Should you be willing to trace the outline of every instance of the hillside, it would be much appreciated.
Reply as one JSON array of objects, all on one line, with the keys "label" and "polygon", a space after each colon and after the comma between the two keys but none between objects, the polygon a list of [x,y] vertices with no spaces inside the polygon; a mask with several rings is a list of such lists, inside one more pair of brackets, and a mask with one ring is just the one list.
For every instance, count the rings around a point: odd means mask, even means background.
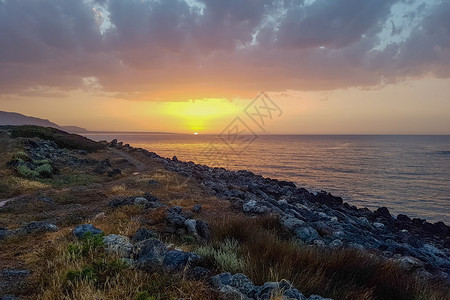
[{"label": "hillside", "polygon": [[64,130],[70,132],[86,132],[87,130],[83,128],[75,126],[60,126],[46,119],[43,119],[24,115],[19,113],[11,112],[0,111],[0,126],[5,125],[15,125],[13,126],[22,125],[33,125],[45,127],[50,127]]},{"label": "hillside", "polygon": [[115,141],[99,143],[54,129],[31,126],[9,127],[0,128],[0,296],[11,295],[25,299],[299,299],[321,300],[325,297],[333,299],[448,299],[450,266],[450,228],[441,222],[432,224],[420,219],[411,219],[404,215],[393,217],[385,207],[374,212],[357,208],[328,193],[313,194],[288,182],[262,177],[247,171],[230,171],[161,157],[154,153]]}]

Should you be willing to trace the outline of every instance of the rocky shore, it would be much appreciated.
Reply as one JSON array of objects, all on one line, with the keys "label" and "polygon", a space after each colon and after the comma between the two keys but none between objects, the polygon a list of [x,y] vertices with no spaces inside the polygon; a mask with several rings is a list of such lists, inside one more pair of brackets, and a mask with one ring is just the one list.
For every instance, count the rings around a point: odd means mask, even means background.
[{"label": "rocky shore", "polygon": [[328,248],[336,248],[343,247],[360,249],[398,262],[408,269],[416,271],[418,275],[429,278],[435,276],[450,281],[450,227],[442,222],[430,223],[423,219],[411,218],[403,214],[392,216],[386,207],[379,208],[375,211],[350,205],[341,199],[326,192],[312,193],[303,188],[298,188],[294,183],[260,176],[248,171],[232,171],[221,168],[214,168],[189,162],[180,161],[175,156],[171,159],[161,157],[155,153],[118,144],[114,140],[113,145],[141,152],[164,163],[167,169],[198,181],[221,199],[232,202],[233,206],[250,215],[277,214],[281,219],[283,224],[297,236],[299,241],[305,244]]}]

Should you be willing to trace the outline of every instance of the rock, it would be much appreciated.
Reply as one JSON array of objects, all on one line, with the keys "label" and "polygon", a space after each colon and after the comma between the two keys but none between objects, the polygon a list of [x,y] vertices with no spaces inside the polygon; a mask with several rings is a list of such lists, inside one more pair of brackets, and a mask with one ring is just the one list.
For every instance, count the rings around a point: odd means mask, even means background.
[{"label": "rock", "polygon": [[314,228],[308,226],[305,226],[295,229],[295,233],[297,237],[306,243],[309,243],[313,241],[314,240],[319,238],[319,234],[318,233]]},{"label": "rock", "polygon": [[229,284],[231,280],[232,276],[230,273],[226,272],[222,273],[221,273],[212,277],[211,278],[211,282],[214,287],[219,288],[224,285],[229,285]]},{"label": "rock", "polygon": [[199,236],[204,239],[207,240],[208,240],[210,235],[210,231],[209,226],[207,222],[202,220],[196,220],[196,230]]},{"label": "rock", "polygon": [[173,209],[168,209],[166,213],[166,219],[168,223],[173,225],[177,227],[183,227],[186,220],[186,218],[185,216],[181,214],[181,210],[176,209],[172,208]]},{"label": "rock", "polygon": [[161,185],[159,181],[152,179],[148,181],[148,183],[151,187],[152,186],[156,187]]},{"label": "rock", "polygon": [[270,209],[267,207],[263,205],[258,201],[258,202],[254,200],[251,200],[243,204],[243,211],[249,213],[265,214],[264,213],[270,212]]},{"label": "rock", "polygon": [[2,240],[6,238],[8,233],[9,232],[5,229],[0,229],[0,240]]},{"label": "rock", "polygon": [[85,234],[89,232],[90,233],[93,235],[96,235],[103,234],[103,232],[102,230],[97,228],[90,224],[85,224],[77,226],[73,229],[73,234],[78,238],[82,238]]},{"label": "rock", "polygon": [[378,217],[384,218],[384,219],[388,220],[392,220],[393,218],[389,211],[386,207],[381,207],[377,209],[373,214],[375,218]]},{"label": "rock", "polygon": [[164,265],[169,271],[182,270],[189,264],[197,261],[201,258],[198,254],[176,250],[170,250],[165,254],[163,262]]},{"label": "rock", "polygon": [[223,294],[224,298],[224,299],[235,300],[251,300],[247,296],[240,292],[236,289],[228,285],[225,285],[219,288],[219,292]]},{"label": "rock", "polygon": [[294,230],[299,227],[303,226],[305,223],[305,222],[299,219],[292,217],[283,217],[281,221],[282,223],[286,228],[290,230]]},{"label": "rock", "polygon": [[194,213],[198,213],[202,210],[202,206],[201,204],[198,204],[194,205],[194,206],[192,210]]},{"label": "rock", "polygon": [[37,233],[54,232],[58,231],[58,227],[56,225],[49,223],[41,221],[41,222],[40,222],[35,221],[31,222],[25,226],[25,229],[28,234],[33,233]]},{"label": "rock", "polygon": [[3,295],[1,299],[2,300],[18,300],[18,298],[13,295],[9,294],[5,295]]},{"label": "rock", "polygon": [[50,204],[54,203],[53,199],[50,197],[44,196],[42,196],[38,198],[38,200],[46,203]]},{"label": "rock", "polygon": [[103,241],[105,244],[105,250],[110,254],[117,254],[119,257],[124,258],[129,258],[131,254],[133,249],[133,245],[130,242],[128,237],[120,235],[110,234],[110,235],[103,237]]},{"label": "rock", "polygon": [[136,267],[143,270],[151,271],[157,268],[162,266],[165,256],[167,252],[167,248],[164,243],[156,239],[151,238],[137,243],[134,248],[134,258]]},{"label": "rock", "polygon": [[250,200],[252,201],[249,201],[243,205],[243,211],[246,212],[250,212],[254,210],[257,205],[257,202],[254,200]]},{"label": "rock", "polygon": [[339,239],[337,239],[333,240],[333,241],[329,243],[329,246],[333,248],[338,248],[343,246],[343,242]]},{"label": "rock", "polygon": [[284,299],[290,299],[303,300],[307,298],[296,289],[292,287],[290,283],[286,281],[281,282],[268,282],[264,283],[261,287],[257,288],[255,296],[256,299],[267,300],[273,299],[272,296],[275,295],[282,294]]},{"label": "rock", "polygon": [[424,263],[418,259],[410,256],[403,256],[395,260],[402,266],[402,267],[408,270],[414,270],[422,267],[423,265],[424,267]]},{"label": "rock", "polygon": [[136,197],[134,200],[134,205],[141,205],[146,206],[149,202],[146,198],[142,197]]},{"label": "rock", "polygon": [[319,239],[317,239],[313,241],[313,244],[318,247],[324,247],[326,245],[324,241]]},{"label": "rock", "polygon": [[286,201],[288,200],[282,199],[277,202],[280,207],[283,208],[283,209],[288,207],[289,205],[290,204]]},{"label": "rock", "polygon": [[185,224],[189,233],[195,235],[197,235],[198,234],[196,228],[196,220],[192,219],[187,219],[185,222]]},{"label": "rock", "polygon": [[115,168],[107,172],[107,175],[110,177],[114,177],[114,176],[122,174],[121,170],[117,168]]},{"label": "rock", "polygon": [[76,152],[80,155],[85,156],[87,155],[87,151],[85,150],[78,150],[78,152]]},{"label": "rock", "polygon": [[175,156],[173,156],[172,159],[172,161],[177,162],[179,161],[177,157]]},{"label": "rock", "polygon": [[96,214],[93,219],[96,220],[104,218],[106,216],[105,212],[101,212],[97,214]]},{"label": "rock", "polygon": [[229,284],[232,287],[236,289],[243,294],[249,297],[253,297],[255,286],[251,280],[245,275],[240,273],[237,273],[231,277]]},{"label": "rock", "polygon": [[315,229],[316,229],[320,236],[332,236],[334,233],[334,229],[331,227],[322,222],[318,222],[313,225]]},{"label": "rock", "polygon": [[380,229],[384,228],[385,225],[382,223],[379,222],[375,222],[372,224],[375,228]]},{"label": "rock", "polygon": [[320,296],[313,294],[311,295],[310,296],[310,297],[305,300],[332,300],[334,299],[328,298],[324,298]]},{"label": "rock", "polygon": [[142,227],[136,231],[131,240],[132,243],[136,243],[147,239],[153,238],[157,238],[158,236],[158,235],[155,231]]},{"label": "rock", "polygon": [[150,202],[160,202],[160,200],[155,196],[148,192],[146,192],[143,194],[143,198],[144,198]]}]

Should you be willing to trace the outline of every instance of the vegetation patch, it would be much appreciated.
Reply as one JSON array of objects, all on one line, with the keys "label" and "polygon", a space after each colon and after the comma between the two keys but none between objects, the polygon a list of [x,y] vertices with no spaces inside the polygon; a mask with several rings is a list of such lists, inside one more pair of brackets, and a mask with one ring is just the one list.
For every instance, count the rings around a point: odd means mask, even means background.
[{"label": "vegetation patch", "polygon": [[22,137],[25,138],[35,138],[35,137],[55,142],[59,147],[63,148],[81,150],[85,150],[88,152],[94,152],[106,148],[106,146],[100,143],[93,141],[81,136],[75,134],[71,134],[54,128],[48,127],[43,127],[31,125],[26,125],[22,126],[18,126],[13,128],[11,133],[11,137],[14,138]]}]

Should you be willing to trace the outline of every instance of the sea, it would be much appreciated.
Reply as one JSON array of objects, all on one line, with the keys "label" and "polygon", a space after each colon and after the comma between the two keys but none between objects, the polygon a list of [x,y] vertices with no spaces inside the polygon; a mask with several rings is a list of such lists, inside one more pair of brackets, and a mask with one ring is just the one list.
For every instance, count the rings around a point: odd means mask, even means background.
[{"label": "sea", "polygon": [[419,217],[431,222],[442,221],[450,225],[450,135],[442,135],[272,135],[242,136],[235,139],[228,137],[212,135],[99,132],[83,134],[89,138],[99,141],[117,139],[132,146],[143,148],[169,158],[176,156],[180,160],[227,168],[233,170],[248,170],[266,177],[292,181],[299,187],[305,188],[312,192],[323,190],[341,197],[349,204],[374,209],[383,206],[387,207],[393,215],[406,214],[411,217]]}]

